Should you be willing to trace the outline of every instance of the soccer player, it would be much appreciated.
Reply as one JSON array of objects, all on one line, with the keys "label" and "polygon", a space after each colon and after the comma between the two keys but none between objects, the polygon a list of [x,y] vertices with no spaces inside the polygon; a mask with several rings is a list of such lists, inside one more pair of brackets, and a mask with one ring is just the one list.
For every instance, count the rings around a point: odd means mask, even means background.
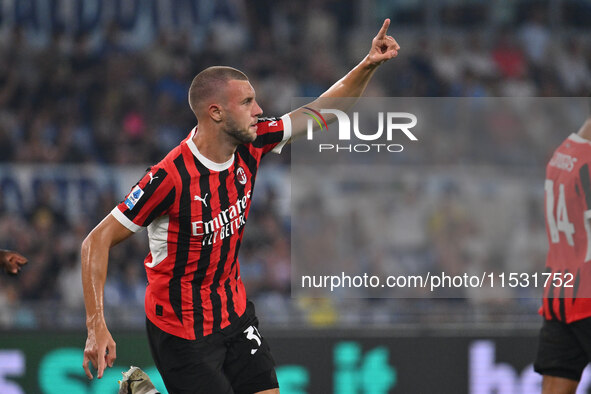
[{"label": "soccer player", "polygon": [[[268,344],[260,334],[253,304],[247,300],[237,257],[250,206],[257,170],[262,158],[269,152],[279,153],[288,141],[306,132],[308,117],[299,109],[279,118],[260,118],[263,112],[257,103],[254,90],[245,74],[231,67],[211,67],[199,73],[192,82],[189,92],[189,104],[199,123],[188,136],[159,163],[151,167],[148,172],[131,190],[127,197],[87,236],[82,245],[82,273],[88,333],[84,354],[83,367],[90,380],[89,360],[96,369],[100,379],[107,365],[111,367],[116,357],[116,345],[106,325],[103,310],[103,290],[107,272],[109,248],[147,226],[150,251],[144,262],[148,278],[145,302],[147,332],[153,358],[170,393],[279,393],[278,384]],[[322,94],[320,98],[343,97],[359,97],[379,65],[397,55],[400,47],[387,31],[391,20],[386,19],[376,37],[367,56],[344,77]],[[320,110],[316,101],[309,105]]]},{"label": "soccer player", "polygon": [[545,319],[540,332],[538,352],[534,366],[535,371],[543,375],[542,393],[547,394],[575,393],[584,368],[591,360],[591,177],[590,173],[591,159],[591,113],[577,134],[571,134],[555,151],[547,166],[545,183],[546,227],[549,244],[546,267],[552,274],[545,286],[543,302],[540,312]]},{"label": "soccer player", "polygon": [[16,252],[8,250],[0,250],[0,265],[7,273],[15,275],[19,273],[23,265],[27,263],[28,259]]}]

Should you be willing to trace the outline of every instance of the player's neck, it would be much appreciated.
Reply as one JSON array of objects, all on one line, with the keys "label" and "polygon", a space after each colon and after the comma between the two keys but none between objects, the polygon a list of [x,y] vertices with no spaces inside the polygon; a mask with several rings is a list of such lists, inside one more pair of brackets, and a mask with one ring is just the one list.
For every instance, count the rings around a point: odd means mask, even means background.
[{"label": "player's neck", "polygon": [[229,139],[225,134],[202,125],[201,127],[197,127],[197,130],[193,138],[193,141],[199,152],[208,159],[216,163],[224,163],[231,159],[234,154],[237,147],[237,144]]},{"label": "player's neck", "polygon": [[582,126],[578,132],[577,134],[582,137],[590,141],[591,141],[591,117],[586,120],[586,121]]}]

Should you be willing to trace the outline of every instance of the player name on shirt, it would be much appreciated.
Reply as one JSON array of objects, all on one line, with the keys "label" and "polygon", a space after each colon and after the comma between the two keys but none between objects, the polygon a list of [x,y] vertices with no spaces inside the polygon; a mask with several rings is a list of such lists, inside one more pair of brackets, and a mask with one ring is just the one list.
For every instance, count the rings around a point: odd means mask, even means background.
[{"label": "player name on shirt", "polygon": [[559,152],[555,152],[552,158],[548,164],[553,167],[570,172],[573,170],[577,161],[577,158],[570,155]]}]

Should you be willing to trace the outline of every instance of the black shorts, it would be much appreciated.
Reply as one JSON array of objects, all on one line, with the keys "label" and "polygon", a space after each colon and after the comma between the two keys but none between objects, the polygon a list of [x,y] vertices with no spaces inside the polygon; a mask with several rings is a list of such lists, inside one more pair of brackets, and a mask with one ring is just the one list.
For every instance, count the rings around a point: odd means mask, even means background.
[{"label": "black shorts", "polygon": [[230,333],[214,333],[202,339],[196,340],[187,340],[164,332],[147,319],[147,330],[152,356],[170,394],[192,393],[217,394],[250,394],[279,387],[275,370],[275,363],[271,355],[268,343],[258,332],[258,321],[254,313],[254,305],[249,301],[242,324]]},{"label": "black shorts", "polygon": [[534,370],[540,374],[545,375],[564,378],[576,381],[580,381],[582,373],[588,363],[591,362],[591,318],[587,318],[567,324],[556,320],[545,320],[540,331],[537,357],[534,364]]}]

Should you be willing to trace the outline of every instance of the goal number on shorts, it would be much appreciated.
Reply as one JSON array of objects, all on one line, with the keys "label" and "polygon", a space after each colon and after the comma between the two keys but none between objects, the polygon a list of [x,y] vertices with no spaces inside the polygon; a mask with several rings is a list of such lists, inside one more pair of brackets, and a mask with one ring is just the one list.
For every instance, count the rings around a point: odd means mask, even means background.
[{"label": "goal number on shorts", "polygon": [[[558,184],[558,200],[556,206],[556,218],[554,215],[555,196],[554,195],[554,181],[547,179],[545,181],[546,205],[546,215],[551,241],[553,243],[557,243],[560,241],[559,232],[563,232],[569,245],[574,247],[573,235],[575,231],[573,223],[569,221],[568,213],[565,198],[564,184]],[[587,251],[585,261],[586,262],[591,260],[591,210],[586,210],[584,214],[583,220],[587,236]]]},{"label": "goal number on shorts", "polygon": [[261,344],[261,336],[256,327],[255,327],[251,325],[243,332],[246,334],[246,338],[250,340],[254,340],[257,344],[256,348],[252,349],[251,350],[251,355],[255,354],[258,350]]}]

